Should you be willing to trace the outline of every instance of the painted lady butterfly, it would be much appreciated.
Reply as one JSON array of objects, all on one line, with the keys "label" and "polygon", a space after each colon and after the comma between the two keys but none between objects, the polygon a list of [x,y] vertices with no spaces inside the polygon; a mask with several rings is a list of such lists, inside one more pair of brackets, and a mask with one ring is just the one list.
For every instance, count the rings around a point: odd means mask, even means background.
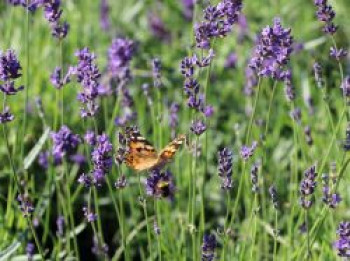
[{"label": "painted lady butterfly", "polygon": [[171,142],[162,150],[158,154],[155,149],[139,132],[138,128],[134,127],[127,127],[125,133],[127,144],[127,151],[125,155],[125,162],[127,166],[135,170],[140,171],[152,169],[157,168],[161,168],[171,160],[174,156],[178,149],[183,143],[186,139],[186,135],[180,135]]}]

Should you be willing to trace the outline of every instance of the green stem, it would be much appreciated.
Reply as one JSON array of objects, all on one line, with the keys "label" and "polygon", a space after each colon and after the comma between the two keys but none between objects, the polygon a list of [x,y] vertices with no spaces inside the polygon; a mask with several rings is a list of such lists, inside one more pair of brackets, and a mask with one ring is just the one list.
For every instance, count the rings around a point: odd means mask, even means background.
[{"label": "green stem", "polygon": [[160,234],[155,237],[157,237],[158,253],[158,260],[162,261],[162,250],[161,252],[162,239],[161,239],[163,232],[161,222],[160,216],[161,218],[161,212],[159,204],[159,200],[155,199],[155,211],[156,213],[155,222],[157,222],[157,224],[160,230]]},{"label": "green stem", "polygon": [[68,214],[70,222],[73,235],[73,240],[74,250],[76,253],[78,260],[80,259],[80,255],[78,246],[77,241],[77,236],[75,231],[75,227],[74,214],[73,214],[71,198],[70,189],[69,174],[67,168],[67,164],[64,160],[64,172],[66,180],[64,183],[66,191],[67,197],[67,201]]},{"label": "green stem", "polygon": [[[30,27],[30,13],[28,8],[26,10],[26,38],[25,42],[26,42],[25,46],[26,52],[26,76],[25,97],[24,112],[23,118],[24,116],[23,123],[23,131],[21,147],[21,162],[23,162],[24,154],[24,146],[25,140],[24,142],[24,137],[27,132],[27,121],[28,113],[27,108],[28,110],[29,92],[29,88],[30,66],[29,68],[30,56],[29,45],[30,45],[29,41],[30,41],[29,37]],[[29,6],[29,4],[30,0],[27,0],[27,6]]]},{"label": "green stem", "polygon": [[222,260],[225,260],[226,258],[226,251],[228,240],[228,236],[227,229],[228,231],[227,223],[229,219],[229,215],[231,208],[231,197],[230,192],[228,189],[226,192],[227,203],[226,210],[226,215],[224,225],[224,232],[223,230],[224,236],[224,242],[222,254]]},{"label": "green stem", "polygon": [[275,211],[275,222],[274,235],[274,239],[273,256],[273,261],[276,261],[277,259],[277,245],[278,229],[278,213],[276,209]]},{"label": "green stem", "polygon": [[141,203],[143,208],[144,214],[146,220],[147,236],[148,246],[149,256],[151,256],[152,255],[151,234],[149,225],[149,221],[147,209],[147,202],[145,197],[144,199],[144,197],[141,186],[141,177],[139,173],[138,172],[139,184],[139,189],[140,197],[141,197],[143,201]]},{"label": "green stem", "polygon": [[255,97],[254,105],[253,106],[253,110],[249,121],[248,130],[247,128],[246,144],[248,145],[250,140],[252,128],[253,122],[255,118],[256,111],[257,105],[259,98],[261,90],[261,78],[259,77],[257,89],[257,93]]},{"label": "green stem", "polygon": [[310,241],[309,225],[309,222],[308,211],[309,210],[305,209],[305,223],[307,231],[307,258],[308,260],[311,256]]}]

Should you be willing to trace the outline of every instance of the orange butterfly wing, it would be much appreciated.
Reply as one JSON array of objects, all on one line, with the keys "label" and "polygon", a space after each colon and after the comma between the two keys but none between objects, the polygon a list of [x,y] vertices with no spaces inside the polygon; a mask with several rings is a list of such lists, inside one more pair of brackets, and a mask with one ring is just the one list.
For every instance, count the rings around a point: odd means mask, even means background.
[{"label": "orange butterfly wing", "polygon": [[158,165],[164,165],[172,159],[176,153],[179,148],[183,143],[186,139],[186,136],[184,135],[180,135],[176,138],[165,147],[159,154],[159,160]]},{"label": "orange butterfly wing", "polygon": [[158,155],[154,147],[142,136],[137,128],[132,127],[128,127],[126,130],[126,137],[128,141],[127,146],[127,152],[125,156],[125,162],[127,166],[135,170],[140,171],[156,168],[162,167],[173,158],[178,149],[183,142],[186,138],[186,135],[181,135],[175,139],[161,151]]},{"label": "orange butterfly wing", "polygon": [[126,137],[128,141],[127,146],[127,152],[125,156],[125,162],[127,166],[136,170],[141,171],[149,169],[156,165],[158,161],[158,154],[154,148],[145,138],[141,136],[138,130],[134,128],[126,128]]}]

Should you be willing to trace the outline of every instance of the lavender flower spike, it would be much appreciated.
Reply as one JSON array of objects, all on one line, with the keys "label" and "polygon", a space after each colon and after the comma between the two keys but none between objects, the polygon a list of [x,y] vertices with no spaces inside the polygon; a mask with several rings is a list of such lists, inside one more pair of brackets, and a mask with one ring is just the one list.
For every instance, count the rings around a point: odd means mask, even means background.
[{"label": "lavender flower spike", "polygon": [[222,180],[221,188],[225,190],[228,190],[232,188],[232,151],[226,148],[224,148],[218,152],[218,161],[219,165],[218,168],[219,176]]}]

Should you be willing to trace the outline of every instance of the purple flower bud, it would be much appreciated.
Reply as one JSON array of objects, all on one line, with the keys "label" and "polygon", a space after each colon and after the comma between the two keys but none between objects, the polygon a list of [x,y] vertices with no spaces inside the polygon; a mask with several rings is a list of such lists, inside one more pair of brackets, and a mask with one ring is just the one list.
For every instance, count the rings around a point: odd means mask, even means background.
[{"label": "purple flower bud", "polygon": [[211,234],[206,234],[203,236],[202,251],[202,260],[209,261],[213,261],[215,258],[215,251],[217,247],[217,243],[215,235]]},{"label": "purple flower bud", "polygon": [[92,153],[92,161],[94,165],[93,176],[93,181],[95,185],[100,186],[101,186],[103,181],[104,181],[104,176],[109,172],[111,168],[113,163],[112,152],[113,148],[112,145],[109,140],[108,136],[105,134],[101,134],[103,135],[97,136],[97,142],[94,149]]},{"label": "purple flower bud", "polygon": [[47,151],[43,151],[42,153],[41,151],[38,157],[38,163],[43,169],[47,169],[49,164],[49,152]]},{"label": "purple flower bud", "polygon": [[306,142],[310,147],[313,143],[313,139],[311,135],[311,130],[310,126],[306,126],[304,129],[305,138],[306,140]]},{"label": "purple flower bud", "polygon": [[53,73],[51,74],[50,79],[51,83],[53,84],[55,88],[60,89],[65,85],[70,82],[70,77],[68,73],[63,79],[62,76],[62,69],[60,67],[56,67]]},{"label": "purple flower bud", "polygon": [[7,80],[19,78],[21,75],[20,70],[21,72],[22,68],[20,64],[14,51],[12,50],[7,50],[5,54],[1,53],[0,56],[0,79],[4,81],[8,81]]},{"label": "purple flower bud", "polygon": [[0,92],[1,90],[4,94],[9,95],[14,95],[18,92],[24,89],[24,86],[21,86],[17,88],[15,88],[14,81],[6,81],[4,84],[0,85]]},{"label": "purple flower bud", "polygon": [[337,60],[338,61],[339,61],[347,56],[348,52],[342,48],[338,49],[332,46],[330,49],[330,56]]},{"label": "purple flower bud", "polygon": [[227,68],[232,68],[232,69],[236,68],[237,60],[237,54],[232,52],[226,57],[226,60],[224,66],[227,70]]},{"label": "purple flower bud", "polygon": [[207,128],[204,122],[205,121],[199,120],[195,120],[197,121],[193,121],[192,124],[190,128],[191,132],[192,132],[196,135],[199,136],[205,132]]},{"label": "purple flower bud", "polygon": [[0,124],[2,124],[13,121],[14,120],[14,116],[13,113],[12,115],[8,106],[7,105],[1,113],[0,111]]},{"label": "purple flower bud", "polygon": [[218,152],[218,174],[221,179],[222,179],[221,188],[225,190],[228,190],[232,188],[232,164],[233,166],[232,159],[232,151],[226,148],[224,148]]},{"label": "purple flower bud", "polygon": [[81,142],[80,137],[76,134],[72,133],[72,131],[66,126],[62,126],[60,130],[57,132],[52,132],[51,134],[52,142],[53,140],[52,154],[57,163],[61,163],[65,155],[72,155],[76,150],[78,146]]},{"label": "purple flower bud", "polygon": [[33,260],[34,253],[35,249],[35,245],[33,243],[29,242],[26,247],[26,253],[28,260],[29,261]]},{"label": "purple flower bud", "polygon": [[56,232],[59,237],[63,237],[64,236],[65,222],[64,218],[63,216],[59,216],[56,221],[57,231],[58,232]]},{"label": "purple flower bud", "polygon": [[273,185],[269,187],[269,192],[271,199],[272,202],[275,209],[278,209],[279,205],[277,191],[274,185]]},{"label": "purple flower bud", "polygon": [[290,117],[299,124],[301,123],[301,112],[300,108],[296,108],[290,112]]},{"label": "purple flower bud", "polygon": [[148,16],[148,22],[149,28],[154,37],[157,38],[162,41],[166,42],[170,42],[171,38],[171,34],[169,30],[166,27],[161,17],[160,16],[153,12],[150,12]]},{"label": "purple flower bud", "polygon": [[158,170],[153,170],[148,178],[147,177],[146,184],[146,193],[147,195],[152,196],[156,198],[166,198],[171,200],[174,198],[175,190],[175,185],[173,177],[171,172],[167,171],[163,173]]},{"label": "purple flower bud", "polygon": [[93,222],[97,220],[97,214],[96,214],[90,211],[92,210],[88,209],[88,207],[83,207],[83,211],[84,215],[88,222]]},{"label": "purple flower bud", "polygon": [[154,87],[159,88],[161,87],[161,67],[162,69],[161,61],[157,58],[156,58],[152,60],[152,71],[153,75]]},{"label": "purple flower bud", "polygon": [[91,177],[88,175],[84,173],[80,175],[78,179],[78,183],[79,183],[85,187],[87,188],[91,187],[92,183],[93,183]]},{"label": "purple flower bud", "polygon": [[275,80],[283,80],[286,72],[285,67],[289,62],[290,58],[293,48],[293,39],[291,35],[291,29],[286,29],[282,27],[281,23],[279,18],[275,18],[274,21],[273,27],[268,26],[263,29],[261,33],[257,44],[255,50],[255,54],[251,59],[249,65],[258,76],[260,76],[274,79]]},{"label": "purple flower bud", "polygon": [[318,88],[322,88],[324,85],[324,81],[323,77],[322,68],[320,64],[318,63],[314,63],[313,67],[315,80],[317,84]]},{"label": "purple flower bud", "polygon": [[344,97],[350,97],[350,76],[346,76],[341,86],[341,88],[343,92]]},{"label": "purple flower bud", "polygon": [[108,2],[108,0],[101,0],[100,3],[100,25],[102,29],[102,30],[107,31],[110,29],[110,23],[109,14],[110,10]]},{"label": "purple flower bud", "polygon": [[134,54],[135,50],[135,44],[132,40],[121,38],[116,38],[112,40],[112,43],[108,50],[108,69],[111,74],[119,80],[127,79],[129,74],[124,73],[129,70],[130,62]]},{"label": "purple flower bud", "polygon": [[52,24],[51,28],[52,32],[52,36],[58,39],[62,39],[66,38],[66,37],[68,33],[70,28],[69,24],[66,21],[61,24],[62,23],[57,22],[53,24]]},{"label": "purple flower bud", "polygon": [[336,232],[339,238],[333,243],[334,247],[337,251],[337,255],[341,257],[350,257],[350,222],[345,221],[341,221],[343,222],[340,222]]},{"label": "purple flower bud", "polygon": [[128,184],[127,180],[125,175],[121,175],[114,184],[117,189],[121,189],[125,188]]},{"label": "purple flower bud", "polygon": [[17,200],[19,204],[19,207],[22,213],[25,217],[30,215],[34,212],[34,208],[32,203],[27,194],[20,194],[17,196]]},{"label": "purple flower bud", "polygon": [[95,146],[96,142],[96,136],[94,132],[90,130],[89,130],[85,133],[84,137],[84,141],[88,144],[92,146]]},{"label": "purple flower bud", "polygon": [[258,170],[259,166],[258,163],[255,163],[251,168],[250,176],[251,176],[252,189],[253,193],[257,193],[259,192],[258,177]]},{"label": "purple flower bud", "polygon": [[203,108],[203,114],[204,114],[206,118],[210,118],[214,113],[214,109],[213,106],[209,105]]},{"label": "purple flower bud", "polygon": [[252,157],[256,148],[257,148],[258,143],[255,141],[253,141],[251,146],[249,148],[247,145],[243,145],[241,148],[240,153],[243,160],[246,161]]},{"label": "purple flower bud", "polygon": [[315,166],[311,167],[305,171],[304,175],[304,179],[301,181],[300,185],[300,189],[299,189],[301,194],[300,201],[301,206],[306,209],[310,208],[312,206],[313,202],[310,197],[314,192],[317,184],[316,179],[317,175]]}]

